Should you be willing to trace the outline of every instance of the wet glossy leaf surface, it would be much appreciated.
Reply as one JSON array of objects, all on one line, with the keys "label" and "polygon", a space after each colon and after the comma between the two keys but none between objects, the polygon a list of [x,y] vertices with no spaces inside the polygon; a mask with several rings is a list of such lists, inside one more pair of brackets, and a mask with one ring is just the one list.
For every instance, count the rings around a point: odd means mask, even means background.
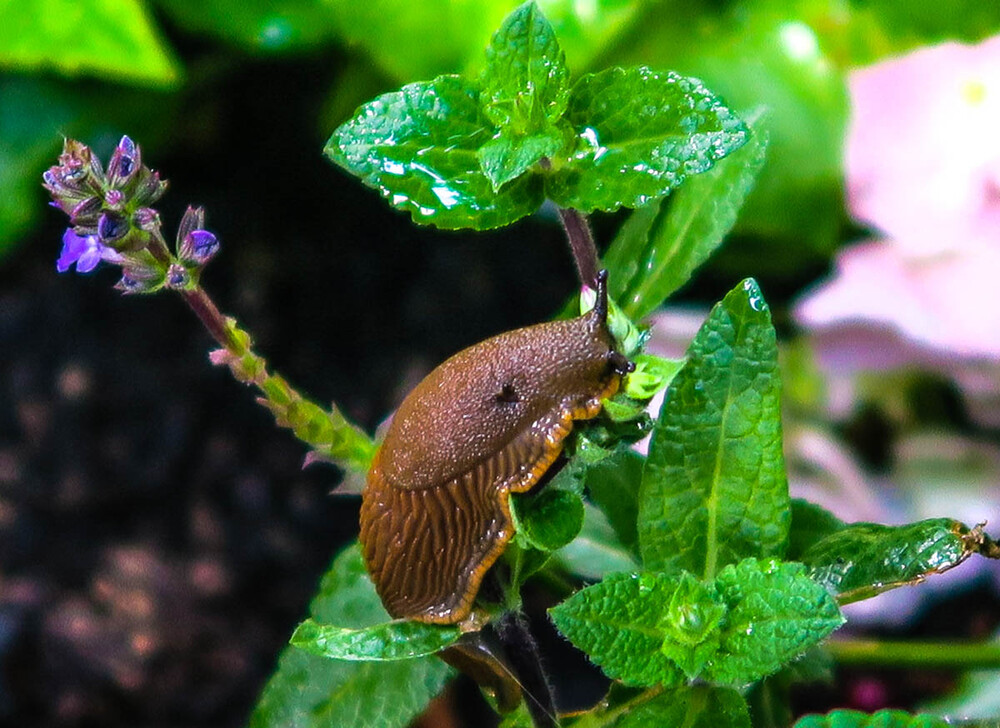
[{"label": "wet glossy leaf surface", "polygon": [[649,314],[689,279],[694,271],[712,254],[735,224],[740,211],[764,164],[768,134],[756,114],[749,122],[752,132],[748,143],[708,171],[693,178],[667,200],[661,200],[633,213],[622,227],[604,257],[605,264],[612,273],[610,277],[611,294],[629,316],[638,320]]},{"label": "wet glossy leaf surface", "polygon": [[569,74],[564,55],[549,22],[534,3],[527,2],[509,15],[493,37],[486,51],[486,64],[481,77],[483,107],[484,113],[494,124],[520,134],[530,134],[541,130],[560,119],[565,110],[569,94],[568,82]]},{"label": "wet glossy leaf surface", "polygon": [[526,136],[513,136],[508,133],[503,132],[484,144],[478,151],[480,167],[493,186],[493,190],[499,190],[503,185],[525,173],[543,158],[555,156],[563,146],[563,136],[553,129],[552,131]]},{"label": "wet glossy leaf surface", "polygon": [[38,0],[28,3],[0,0],[0,66],[24,71],[53,69],[67,76],[86,74],[144,85],[170,87],[180,81],[181,70],[153,23],[144,5],[137,0],[121,0],[112,3],[95,0]]},{"label": "wet glossy leaf surface", "polygon": [[868,523],[849,524],[813,544],[802,553],[799,559],[809,567],[813,578],[828,588],[843,604],[869,598],[889,589],[914,582],[930,574],[941,572],[958,564],[972,552],[972,547],[966,538],[969,530],[957,521],[942,518],[922,521],[902,526],[890,526]]},{"label": "wet glossy leaf surface", "polygon": [[689,176],[707,171],[720,159],[744,144],[749,136],[746,126],[734,113],[697,81],[671,72],[657,72],[645,67],[627,69],[615,68],[582,77],[573,88],[565,118],[578,134],[576,148],[568,157],[556,161],[546,188],[547,194],[559,205],[586,211],[616,209],[621,206],[637,207],[666,194]]},{"label": "wet glossy leaf surface", "polygon": [[672,382],[654,430],[640,491],[638,536],[645,569],[683,569],[707,578],[713,578],[720,568],[750,556],[779,556],[786,548],[789,517],[789,499],[783,463],[780,406],[780,384],[775,336],[768,308],[755,282],[748,279],[735,288],[713,310],[688,349],[688,361]]},{"label": "wet glossy leaf surface", "polygon": [[844,528],[846,524],[830,512],[818,505],[802,499],[797,498],[791,500],[791,524],[789,532],[789,544],[786,556],[789,560],[799,561],[806,550],[822,539]]},{"label": "wet glossy leaf surface", "polygon": [[[404,728],[441,689],[453,671],[437,658],[429,657],[388,664],[336,661],[309,654],[290,645],[282,652],[276,672],[266,686],[250,720],[250,728],[328,728],[332,726],[349,725],[364,728]],[[385,621],[389,618],[382,606],[365,571],[358,546],[352,546],[337,556],[323,580],[318,594],[310,606],[310,616],[320,622],[360,628]]]},{"label": "wet glossy leaf surface", "polygon": [[336,130],[325,148],[327,156],[380,192],[390,204],[411,214],[415,221],[444,228],[470,227],[484,229],[505,225],[535,210],[543,201],[539,179],[527,177],[510,182],[497,193],[480,167],[478,152],[494,135],[495,130],[480,110],[478,89],[472,84],[454,76],[442,76],[433,81],[407,85],[398,91],[383,95],[363,106],[354,117]]},{"label": "wet glossy leaf surface", "polygon": [[312,654],[332,659],[360,661],[386,661],[405,660],[432,655],[456,641],[462,633],[456,626],[432,625],[409,621],[394,621],[357,629],[352,629],[318,623],[310,618],[300,624],[290,639],[291,644]]},{"label": "wet glossy leaf surface", "polygon": [[706,669],[705,678],[711,681],[738,686],[747,684],[772,673],[819,642],[843,624],[844,620],[834,599],[823,587],[812,580],[801,564],[748,560],[723,568],[715,582],[720,596],[729,609],[722,632],[720,650],[714,662]]},{"label": "wet glossy leaf surface", "polygon": [[852,710],[836,710],[824,715],[809,715],[800,719],[794,724],[794,728],[946,728],[950,723],[939,717],[928,715],[914,715],[901,710],[883,710],[870,714]]}]

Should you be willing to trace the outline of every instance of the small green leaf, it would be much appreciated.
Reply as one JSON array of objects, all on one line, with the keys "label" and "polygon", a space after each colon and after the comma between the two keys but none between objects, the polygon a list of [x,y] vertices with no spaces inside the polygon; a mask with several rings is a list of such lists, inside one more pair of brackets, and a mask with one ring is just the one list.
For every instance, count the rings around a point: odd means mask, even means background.
[{"label": "small green leaf", "polygon": [[505,225],[534,211],[541,204],[543,197],[540,179],[530,176],[513,180],[497,193],[480,167],[479,149],[493,138],[496,130],[480,110],[478,88],[456,76],[442,76],[432,81],[410,84],[395,92],[385,94],[362,106],[354,117],[336,129],[327,144],[325,152],[333,161],[378,190],[395,207],[408,211],[416,222],[447,228],[469,227],[483,229]]},{"label": "small green leaf", "polygon": [[800,719],[794,724],[794,728],[946,728],[950,724],[943,719],[933,715],[913,715],[901,710],[882,710],[872,714],[868,714],[853,710],[836,710],[824,715],[808,715]]},{"label": "small green leaf", "polygon": [[677,588],[671,598],[660,624],[665,636],[660,650],[683,670],[688,679],[697,678],[707,663],[714,657],[720,646],[721,626],[727,608],[721,601],[714,585],[701,582],[687,572],[683,572]]},{"label": "small green leaf", "polygon": [[709,681],[738,686],[742,686],[774,672],[821,641],[845,622],[835,601],[825,589],[809,577],[801,564],[746,559],[738,564],[726,566],[719,574],[715,584],[720,597],[729,610],[721,636],[721,647],[716,659],[706,670],[704,677]]},{"label": "small green leaf", "polygon": [[717,161],[744,144],[750,134],[742,121],[697,81],[671,72],[656,72],[644,67],[627,69],[617,68],[583,76],[573,88],[565,118],[577,132],[577,148],[566,157],[555,161],[545,192],[559,205],[586,211],[599,210],[612,211],[622,206],[637,207],[667,194],[689,176],[708,171]]},{"label": "small green leaf", "polygon": [[830,512],[818,505],[805,500],[796,498],[791,500],[791,523],[789,533],[789,543],[786,559],[793,561],[801,561],[802,554],[813,545],[822,539],[845,528],[846,524]]},{"label": "small green leaf", "polygon": [[333,659],[357,661],[386,661],[405,660],[432,655],[457,641],[462,632],[456,625],[434,625],[411,621],[392,621],[357,629],[353,629],[318,623],[309,618],[299,625],[289,640],[292,645],[319,656]]},{"label": "small green leaf", "polygon": [[477,152],[481,169],[492,185],[494,191],[498,191],[506,183],[522,175],[544,158],[552,157],[559,152],[563,145],[562,135],[553,130],[529,136],[514,136],[504,131],[483,145]]},{"label": "small green leaf", "polygon": [[642,728],[682,726],[686,728],[750,728],[751,724],[745,701],[739,693],[729,688],[699,685],[682,687],[663,693],[648,701],[640,703],[614,723],[614,728]]},{"label": "small green leaf", "polygon": [[648,400],[667,387],[685,363],[685,359],[669,359],[650,354],[640,354],[632,358],[636,369],[626,376],[623,385],[623,389],[628,396],[638,400]]},{"label": "small green leaf", "polygon": [[571,542],[581,530],[584,518],[584,507],[582,499],[577,493],[547,486],[536,493],[516,494],[511,497],[511,509],[516,531],[532,548],[548,552],[557,550]]},{"label": "small green leaf", "polygon": [[96,75],[115,81],[172,88],[180,81],[181,70],[140,0],[119,0],[112,2],[97,0],[35,0],[31,2],[0,0],[0,67],[19,70],[54,69],[68,76],[84,74]]},{"label": "small green leaf", "polygon": [[768,136],[758,111],[746,117],[752,132],[748,143],[708,171],[689,180],[669,201],[663,200],[635,212],[623,226],[605,255],[605,264],[612,273],[610,277],[611,295],[622,304],[626,313],[637,320],[647,316],[690,278],[692,274],[714,251],[733,227],[764,163]]},{"label": "small green leaf", "polygon": [[722,566],[750,557],[782,556],[786,548],[789,519],[789,500],[782,453],[780,387],[775,336],[768,309],[755,282],[750,278],[735,288],[714,308],[687,351],[687,362],[671,383],[652,438],[640,490],[638,534],[644,567],[655,570],[686,570],[710,580]]},{"label": "small green leaf", "polygon": [[926,520],[901,526],[888,526],[870,523],[853,523],[823,538],[804,551],[799,559],[809,567],[812,577],[836,595],[841,605],[869,598],[892,588],[921,581],[927,575],[942,572],[959,564],[977,549],[975,538],[967,527],[954,520],[941,518]]},{"label": "small green leaf", "polygon": [[677,685],[682,679],[682,672],[661,650],[665,636],[661,624],[664,607],[670,601],[680,582],[680,576],[655,573],[611,574],[601,582],[582,590],[549,611],[560,632],[581,649],[609,676],[632,686]]},{"label": "small green leaf", "polygon": [[481,76],[483,112],[497,127],[506,128],[517,134],[530,134],[545,129],[561,118],[566,109],[569,94],[568,85],[569,73],[565,60],[551,25],[533,1],[528,1],[509,15],[494,36],[486,50],[486,65]]},{"label": "small green leaf", "polygon": [[604,514],[589,504],[585,504],[584,514],[584,523],[580,533],[572,542],[554,554],[561,568],[586,580],[599,580],[614,572],[633,571],[639,567],[638,562],[631,551],[621,544]]},{"label": "small green leaf", "polygon": [[[277,670],[268,682],[250,719],[250,728],[328,728],[332,726],[351,726],[355,728],[404,728],[441,689],[452,672],[441,660],[429,657],[390,663],[370,663],[329,660],[288,645],[281,655]],[[361,628],[389,619],[363,566],[359,548],[355,544],[336,557],[321,583],[319,592],[310,606],[310,616],[318,622]]]}]

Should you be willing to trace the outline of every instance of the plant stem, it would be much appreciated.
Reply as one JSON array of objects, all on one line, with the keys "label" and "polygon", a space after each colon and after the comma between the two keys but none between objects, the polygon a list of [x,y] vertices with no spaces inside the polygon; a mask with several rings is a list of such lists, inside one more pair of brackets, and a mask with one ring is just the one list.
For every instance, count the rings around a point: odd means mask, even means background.
[{"label": "plant stem", "polygon": [[833,640],[826,644],[835,660],[844,665],[859,666],[878,666],[896,668],[966,669],[1000,669],[1000,643],[992,642],[974,644],[949,642],[854,640]]},{"label": "plant stem", "polygon": [[574,209],[558,208],[560,218],[567,236],[581,283],[596,289],[597,274],[599,265],[597,252],[592,233],[586,215]]},{"label": "plant stem", "polygon": [[266,360],[254,352],[250,335],[238,327],[234,319],[223,316],[204,289],[196,285],[180,292],[183,298],[221,348],[210,355],[211,361],[218,365],[226,364],[237,380],[256,387],[262,394],[258,401],[272,411],[278,425],[291,429],[297,437],[314,450],[306,462],[316,459],[331,461],[343,468],[363,473],[368,470],[376,445],[365,432],[347,420],[335,405],[327,411],[301,395],[279,375],[268,371]]}]

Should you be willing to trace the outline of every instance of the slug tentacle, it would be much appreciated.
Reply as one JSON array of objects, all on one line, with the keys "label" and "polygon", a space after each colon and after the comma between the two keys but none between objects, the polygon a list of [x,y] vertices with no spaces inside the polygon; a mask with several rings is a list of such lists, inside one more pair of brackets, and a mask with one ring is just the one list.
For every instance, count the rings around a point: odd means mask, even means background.
[{"label": "slug tentacle", "polygon": [[455,623],[467,619],[486,572],[497,560],[513,535],[509,495],[532,488],[556,459],[575,420],[589,419],[599,414],[602,399],[614,394],[631,363],[615,351],[607,325],[607,273],[598,276],[598,300],[592,312],[573,320],[551,322],[504,333],[457,353],[429,374],[401,403],[370,470],[361,508],[361,539],[366,563],[380,597],[391,615],[435,623]]}]

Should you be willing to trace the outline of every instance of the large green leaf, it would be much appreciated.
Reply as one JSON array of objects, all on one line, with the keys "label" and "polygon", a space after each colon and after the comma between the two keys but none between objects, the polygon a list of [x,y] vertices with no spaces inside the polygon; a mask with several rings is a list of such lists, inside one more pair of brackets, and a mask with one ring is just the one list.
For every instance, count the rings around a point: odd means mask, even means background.
[{"label": "large green leaf", "polygon": [[307,619],[297,627],[290,640],[291,644],[313,654],[332,659],[360,661],[388,661],[405,660],[432,655],[456,642],[461,635],[460,629],[453,625],[435,625],[412,621],[392,621],[354,629],[319,623],[312,619]]},{"label": "large green leaf", "polygon": [[686,728],[750,728],[751,724],[745,701],[739,693],[733,689],[700,685],[682,687],[661,694],[646,702],[639,703],[611,725],[615,728],[650,728],[654,726],[682,726]]},{"label": "large green leaf", "polygon": [[705,678],[710,681],[738,686],[748,684],[774,672],[824,639],[844,622],[834,599],[822,586],[811,579],[801,564],[760,561],[749,558],[737,564],[724,567],[715,582],[720,597],[729,609],[721,635],[720,652],[706,670]]},{"label": "large green leaf", "polygon": [[610,272],[611,294],[631,318],[640,319],[647,315],[688,280],[696,268],[709,257],[736,223],[737,217],[764,163],[768,135],[758,112],[747,118],[752,134],[748,143],[710,170],[691,179],[670,198],[637,210],[622,227],[603,259]]},{"label": "large green leaf", "polygon": [[[351,662],[326,659],[290,646],[282,652],[277,670],[266,686],[250,719],[251,728],[331,728],[335,726],[351,726],[355,728],[404,728],[440,690],[451,672],[443,662],[431,657],[391,663]],[[364,569],[359,548],[353,545],[337,556],[323,580],[317,595],[310,606],[310,617],[319,622],[357,628],[385,622],[388,618]]]},{"label": "large green leaf", "polygon": [[818,541],[801,553],[800,560],[809,567],[813,578],[834,593],[842,604],[869,598],[892,588],[921,581],[928,575],[941,572],[956,566],[973,553],[981,553],[996,558],[1000,557],[997,547],[980,529],[972,529],[954,520],[939,517],[901,526],[888,526],[870,523],[852,523]]},{"label": "large green leaf", "polygon": [[543,130],[560,119],[565,111],[569,93],[569,70],[551,25],[534,2],[526,2],[507,17],[492,39],[486,51],[486,65],[481,76],[484,114],[498,127],[507,128],[518,134],[529,134]]},{"label": "large green leaf", "polygon": [[115,81],[165,87],[176,85],[181,78],[181,70],[150,18],[143,3],[138,0],[34,0],[30,2],[0,0],[0,68],[12,68],[20,70],[53,69],[70,76],[82,74],[96,75]]},{"label": "large green leaf", "polygon": [[882,710],[872,714],[863,713],[855,710],[836,710],[824,715],[807,715],[796,722],[793,728],[946,728],[950,724],[943,719],[932,715],[913,715],[901,710]]},{"label": "large green leaf", "polygon": [[806,550],[822,539],[844,528],[846,524],[830,512],[818,505],[805,500],[796,498],[791,500],[791,523],[789,533],[789,544],[786,558],[795,561],[799,561]]},{"label": "large green leaf", "polygon": [[324,151],[332,160],[380,191],[389,203],[410,213],[415,221],[447,228],[471,227],[481,229],[502,226],[534,211],[542,202],[541,180],[528,176],[511,182],[495,194],[491,182],[479,167],[478,150],[493,137],[494,127],[481,112],[477,87],[455,76],[441,76],[433,81],[410,84],[397,91],[383,95],[363,106],[353,118],[335,130]]},{"label": "large green leaf", "polygon": [[786,548],[789,522],[789,500],[782,453],[780,390],[776,341],[769,310],[755,282],[748,278],[715,306],[688,350],[686,365],[672,381],[653,434],[640,490],[638,535],[644,567],[655,570],[683,569],[710,579],[724,566],[749,557],[782,556]]},{"label": "large green leaf", "polygon": [[621,544],[634,553],[638,553],[637,519],[638,515],[638,495],[645,458],[630,448],[617,451],[608,458],[591,466],[586,477],[586,483],[591,499],[603,512]]},{"label": "large green leaf", "polygon": [[670,72],[657,72],[643,66],[629,69],[615,68],[584,76],[573,86],[565,118],[578,133],[576,148],[565,158],[554,160],[553,171],[546,183],[546,193],[559,205],[584,211],[614,210],[621,206],[638,207],[653,199],[664,196],[691,175],[702,173],[746,142],[750,134],[744,123],[699,81]]}]

